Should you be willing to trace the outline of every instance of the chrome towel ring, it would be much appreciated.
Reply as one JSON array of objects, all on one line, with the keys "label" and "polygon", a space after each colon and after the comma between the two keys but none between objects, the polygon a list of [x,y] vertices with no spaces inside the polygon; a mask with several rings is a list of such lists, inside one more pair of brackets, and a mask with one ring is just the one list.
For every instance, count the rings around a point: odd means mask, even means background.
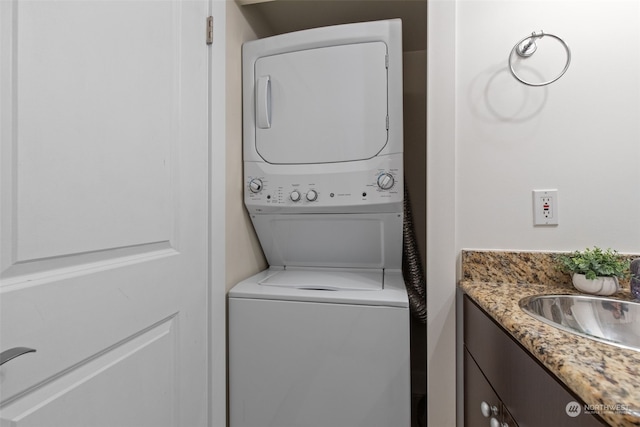
[{"label": "chrome towel ring", "polygon": [[[538,33],[534,32],[530,35],[517,42],[514,46],[509,56],[508,61],[509,69],[511,73],[517,80],[526,85],[535,87],[544,86],[554,82],[564,75],[570,65],[571,59],[571,53],[569,48],[565,42],[558,36],[541,31]],[[536,39],[539,39],[545,36],[549,36],[559,41],[565,49],[567,56],[566,63],[560,74],[554,78],[546,82],[536,83],[528,82],[517,75],[512,64],[512,60],[514,53],[523,58],[530,57],[537,50]]]}]

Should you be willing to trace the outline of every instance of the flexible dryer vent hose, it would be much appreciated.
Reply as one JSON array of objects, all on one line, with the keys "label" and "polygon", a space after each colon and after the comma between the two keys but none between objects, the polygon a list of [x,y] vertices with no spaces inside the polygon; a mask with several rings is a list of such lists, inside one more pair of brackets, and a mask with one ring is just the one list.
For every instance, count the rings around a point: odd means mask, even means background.
[{"label": "flexible dryer vent hose", "polygon": [[413,224],[412,215],[411,204],[406,184],[405,183],[404,194],[404,206],[403,241],[403,257],[402,268],[403,276],[408,295],[410,310],[413,315],[423,323],[426,323],[427,316],[426,297],[426,281],[416,237],[415,229]]}]

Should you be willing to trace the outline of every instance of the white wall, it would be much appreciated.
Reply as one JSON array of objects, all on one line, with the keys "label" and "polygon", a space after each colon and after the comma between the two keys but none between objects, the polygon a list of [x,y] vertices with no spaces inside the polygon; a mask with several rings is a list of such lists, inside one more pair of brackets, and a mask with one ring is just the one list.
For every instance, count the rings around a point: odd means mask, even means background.
[{"label": "white wall", "polygon": [[[624,252],[640,252],[640,1],[461,1],[458,6],[457,27],[457,127],[457,219],[458,248],[535,249],[573,250],[595,245],[614,248]],[[530,88],[516,81],[506,69],[507,57],[514,44],[532,31],[541,29],[562,37],[572,50],[572,61],[567,73],[556,82],[542,88]],[[559,227],[532,227],[532,189],[558,188],[559,192]],[[538,50],[530,60],[545,59],[546,51],[560,49],[562,57],[549,60],[546,80],[553,78],[564,66],[564,52],[556,40],[547,37],[538,41]],[[542,66],[538,61],[529,67],[538,71]],[[538,77],[522,72],[532,80]]]},{"label": "white wall", "polygon": [[[429,7],[428,90],[428,226],[428,253],[427,257],[429,308],[428,340],[429,426],[454,426],[455,398],[451,398],[455,380],[453,306],[457,278],[455,264],[462,248],[522,250],[572,250],[594,245],[614,248],[622,252],[640,253],[640,14],[640,1],[602,1],[432,0]],[[514,44],[533,31],[541,30],[559,35],[572,50],[572,64],[564,77],[549,86],[534,89],[520,84],[507,71],[507,58]],[[532,227],[532,189],[559,189],[559,227]],[[538,77],[549,79],[563,66],[562,53],[548,36],[539,42],[539,49],[524,76],[532,80]],[[552,51],[559,54],[548,60],[543,56]]]},{"label": "white wall", "polygon": [[456,41],[455,36],[455,0],[431,0],[428,4],[427,89],[427,313],[427,418],[429,427],[450,427],[455,425],[456,394],[455,383],[455,283],[456,279],[455,212],[455,139],[456,135],[455,70]]}]

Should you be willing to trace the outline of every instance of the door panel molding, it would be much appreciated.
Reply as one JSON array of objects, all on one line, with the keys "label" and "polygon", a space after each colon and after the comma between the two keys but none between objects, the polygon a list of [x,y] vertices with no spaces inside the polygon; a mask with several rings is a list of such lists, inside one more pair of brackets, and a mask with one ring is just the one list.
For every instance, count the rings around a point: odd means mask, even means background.
[{"label": "door panel molding", "polygon": [[[79,415],[85,417],[91,417],[90,412],[82,415],[83,409],[77,407],[77,397],[70,399],[74,406],[68,407],[67,394],[89,394],[92,401],[99,400],[97,384],[103,381],[120,384],[119,387],[128,387],[141,390],[152,385],[173,388],[177,372],[172,368],[176,357],[176,346],[175,329],[176,315],[172,316],[122,341],[52,377],[16,395],[6,398],[2,406],[2,422],[11,422],[14,427],[21,427],[23,421],[27,424],[35,423],[41,425],[52,423],[51,415],[60,420],[67,416],[75,418]],[[166,422],[167,416],[175,421],[176,406],[174,393],[168,393],[163,406],[160,402],[149,402],[157,406],[161,421]],[[159,373],[157,369],[147,372],[144,379],[151,382],[144,385],[140,384],[140,377],[131,375],[131,369],[135,369],[136,374],[146,366],[157,366],[159,358],[163,360],[166,370]],[[35,356],[31,363],[46,363],[46,360],[38,360]],[[145,363],[145,359],[153,358],[153,363]],[[117,408],[112,407],[107,410],[117,412]],[[72,425],[80,425],[76,419]],[[89,424],[95,420],[88,418]],[[123,425],[133,425],[126,421]],[[113,416],[122,417],[121,413]]]},{"label": "door panel molding", "polygon": [[[89,6],[77,1],[63,2],[18,2],[13,38],[14,98],[21,100],[13,105],[14,174],[13,215],[15,261],[23,261],[96,251],[175,239],[176,191],[174,187],[179,184],[179,152],[181,115],[180,54],[180,7],[174,2],[92,2]],[[46,40],[39,36],[44,33],[56,36]],[[147,29],[161,27],[157,32]],[[138,59],[144,52],[144,62]]]},{"label": "door panel molding", "polygon": [[115,269],[134,264],[148,262],[172,256],[179,255],[178,251],[171,247],[170,241],[152,243],[89,253],[72,255],[17,263],[11,266],[1,274],[0,293],[7,292],[57,281],[93,274],[111,269]]}]

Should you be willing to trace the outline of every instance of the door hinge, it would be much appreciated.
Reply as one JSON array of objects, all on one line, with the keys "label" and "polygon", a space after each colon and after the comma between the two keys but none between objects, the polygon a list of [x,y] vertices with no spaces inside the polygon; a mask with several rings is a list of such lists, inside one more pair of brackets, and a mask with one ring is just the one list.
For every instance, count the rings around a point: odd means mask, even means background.
[{"label": "door hinge", "polygon": [[388,132],[389,128],[389,117],[387,114],[386,119],[386,129]]},{"label": "door hinge", "polygon": [[389,56],[387,53],[385,56],[385,68],[389,69]]},{"label": "door hinge", "polygon": [[208,18],[207,16],[206,27],[206,44],[210,46],[213,42],[213,16],[209,16]]}]

